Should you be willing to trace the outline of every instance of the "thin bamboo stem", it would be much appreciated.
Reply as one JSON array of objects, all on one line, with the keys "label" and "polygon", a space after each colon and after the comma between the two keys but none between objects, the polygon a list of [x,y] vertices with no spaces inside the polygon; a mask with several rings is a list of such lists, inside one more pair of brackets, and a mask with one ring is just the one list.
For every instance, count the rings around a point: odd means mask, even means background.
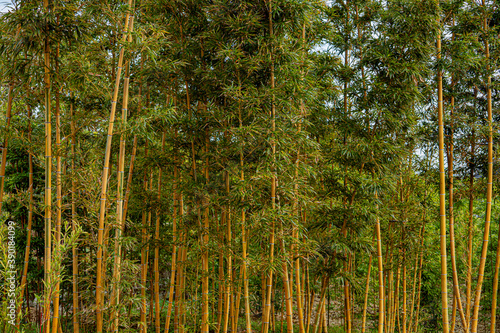
[{"label": "thin bamboo stem", "polygon": [[13,96],[14,83],[13,85],[12,81],[9,86],[8,98],[6,114],[6,119],[5,136],[4,141],[2,147],[2,151],[0,171],[0,213],[1,215],[3,205],[4,187],[5,177],[6,161],[8,146],[8,138],[11,119]]},{"label": "thin bamboo stem", "polygon": [[[52,148],[51,103],[50,56],[50,41],[49,36],[46,36],[44,48],[44,91],[45,113],[45,196],[44,200],[45,208],[44,216],[45,220],[45,224],[44,228],[45,234],[44,278],[44,281],[47,289],[44,293],[45,300],[44,311],[44,318],[45,332],[50,333],[50,319],[51,279],[50,279],[52,255],[52,247],[51,243],[52,239]],[[46,12],[50,11],[48,0],[44,0],[44,8]]]},{"label": "thin bamboo stem", "polygon": [[[20,295],[19,307],[16,325],[16,327],[19,331],[20,325],[20,321],[22,316],[21,311],[23,302],[24,292],[26,285],[28,268],[29,258],[31,250],[31,241],[33,213],[33,193],[34,195],[33,186],[33,157],[30,151],[28,154],[29,172],[29,185],[28,190],[29,194],[28,215],[27,236],[25,252],[24,263],[19,295]],[[31,123],[32,113],[31,109],[28,105],[28,141],[31,147],[32,139],[32,125]],[[29,297],[27,300],[28,304],[27,307],[29,310]]]},{"label": "thin bamboo stem", "polygon": [[[449,333],[448,303],[447,280],[446,232],[446,219],[445,186],[446,186],[444,166],[444,141],[443,108],[443,86],[442,71],[438,70],[437,76],[438,112],[438,124],[439,146],[439,161],[440,183],[440,237],[441,267],[441,277],[442,311],[443,333]],[[439,31],[437,38],[437,56],[438,62],[441,58],[441,31]]]},{"label": "thin bamboo stem", "polygon": [[[124,52],[124,47],[121,47],[119,55],[118,66],[113,95],[111,103],[111,109],[109,121],[103,170],[102,174],[100,204],[100,212],[98,226],[98,239],[97,262],[96,293],[96,333],[103,333],[102,297],[103,293],[103,283],[102,279],[103,275],[103,260],[104,232],[108,182],[109,164],[111,153],[111,148],[116,109],[120,83]],[[127,12],[123,31],[122,42],[127,40],[128,34],[132,32],[133,22],[134,17],[133,13]],[[132,0],[128,0],[128,8],[132,9]],[[129,32],[129,24],[131,28]]]},{"label": "thin bamboo stem", "polygon": [[370,285],[370,278],[372,263],[372,259],[373,259],[372,255],[370,255],[368,269],[366,281],[365,286],[365,291],[363,307],[362,324],[362,333],[366,332],[366,322],[367,314],[368,300]]},{"label": "thin bamboo stem", "polygon": [[[55,106],[56,128],[56,238],[55,251],[57,258],[61,257],[60,249],[61,245],[61,231],[62,209],[62,182],[61,141],[61,136],[60,131],[61,126],[60,115],[60,106],[59,91],[57,89],[55,95],[56,108]],[[57,268],[55,289],[53,302],[54,306],[53,314],[52,331],[54,333],[58,332],[60,306],[59,307],[60,299],[60,271],[62,263],[59,263]],[[59,45],[57,45],[55,58],[56,64],[56,73],[58,73]]]},{"label": "thin bamboo stem", "polygon": [[[491,75],[488,75],[486,88],[487,96],[488,132],[488,170],[487,183],[486,206],[485,226],[484,230],[482,246],[480,263],[478,271],[478,276],[476,288],[471,333],[477,333],[479,309],[483,281],[489,240],[489,236],[491,221],[492,195],[493,171],[493,134],[492,105],[491,82]],[[488,22],[486,16],[483,19],[483,25],[484,33],[486,34],[484,43],[485,45],[485,56],[488,62],[490,60],[489,45],[487,38],[488,26]],[[485,0],[482,0],[482,7],[486,9]],[[486,70],[490,69],[489,63]]]},{"label": "thin bamboo stem", "polygon": [[[76,152],[76,127],[74,111],[73,94],[70,106],[71,122],[71,168],[72,172],[71,187],[71,213],[72,233],[76,232],[77,225],[76,216],[77,218],[76,203],[76,174],[75,170],[76,166],[75,162]],[[73,281],[72,280],[73,288],[73,333],[79,333],[79,305],[78,300],[79,296],[78,289],[78,247],[74,246],[72,249],[72,259]]]},{"label": "thin bamboo stem", "polygon": [[[121,268],[121,240],[124,229],[123,206],[124,203],[123,192],[125,161],[126,137],[125,128],[123,127],[120,137],[120,142],[117,173],[117,191],[116,224],[115,235],[114,254],[113,277],[111,303],[112,312],[110,318],[113,332],[118,332],[119,322],[119,311],[117,308],[120,303],[120,290]],[[129,62],[125,65],[126,69],[124,79],[122,110],[121,120],[122,122],[122,126],[127,126],[126,125],[128,113],[128,96],[129,86],[130,66]]]}]

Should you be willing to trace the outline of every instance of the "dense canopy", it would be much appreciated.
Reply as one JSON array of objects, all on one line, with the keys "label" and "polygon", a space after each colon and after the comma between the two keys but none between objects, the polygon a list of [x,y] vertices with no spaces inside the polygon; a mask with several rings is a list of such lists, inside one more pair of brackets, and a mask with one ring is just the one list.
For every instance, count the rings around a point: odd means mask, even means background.
[{"label": "dense canopy", "polygon": [[500,211],[495,205],[499,176],[497,159],[500,89],[499,0],[125,0],[42,0],[15,0],[0,16],[0,264],[0,332],[114,332],[233,333],[434,332],[495,332],[500,256]]}]

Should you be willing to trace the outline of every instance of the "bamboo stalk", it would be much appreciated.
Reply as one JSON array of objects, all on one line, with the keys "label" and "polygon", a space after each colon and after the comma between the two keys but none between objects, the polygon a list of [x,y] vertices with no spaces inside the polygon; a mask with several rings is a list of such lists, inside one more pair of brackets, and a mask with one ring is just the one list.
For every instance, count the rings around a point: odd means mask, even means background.
[{"label": "bamboo stalk", "polygon": [[[293,317],[292,300],[292,296],[290,290],[290,284],[288,272],[288,266],[286,260],[282,264],[283,270],[283,280],[285,296],[286,311],[287,333],[293,333]],[[286,254],[284,243],[283,239],[280,241],[283,253]]]},{"label": "bamboo stalk", "polygon": [[[445,187],[444,156],[443,103],[443,88],[442,71],[438,70],[437,76],[438,112],[438,123],[439,145],[439,161],[440,183],[440,234],[441,270],[442,317],[443,327],[443,333],[449,333],[448,310],[447,274],[446,238]],[[441,31],[439,31],[437,38],[437,56],[438,62],[441,58]]]},{"label": "bamboo stalk", "polygon": [[[454,164],[454,130],[453,115],[455,104],[455,97],[451,95],[450,102],[450,112],[451,122],[449,140],[448,163],[449,193],[449,212],[450,256],[452,266],[453,288],[454,298],[452,312],[452,327],[451,332],[454,332],[457,304],[458,306],[459,314],[465,331],[468,332],[468,326],[463,309],[461,299],[456,261],[454,218]],[[455,83],[455,82],[452,76],[452,89]],[[453,41],[455,36],[453,35]]]},{"label": "bamboo stalk", "polygon": [[[179,261],[177,269],[177,273],[175,293],[175,298],[174,321],[174,333],[183,332],[182,321],[181,323],[182,308],[183,288],[182,284],[184,265],[185,267],[185,252],[186,254],[185,245],[186,235],[184,231],[181,231],[181,233],[178,237],[180,238],[179,257]],[[179,195],[179,214],[182,218],[184,214],[183,197],[182,192]]]},{"label": "bamboo stalk", "polygon": [[11,119],[11,115],[13,98],[13,91],[14,85],[12,81],[9,86],[8,99],[6,114],[6,119],[5,136],[4,141],[2,147],[2,151],[0,171],[0,213],[1,215],[3,203],[4,187],[5,176],[6,161],[8,146],[8,138]]},{"label": "bamboo stalk", "polygon": [[[223,265],[224,267],[223,256],[223,250],[221,245],[219,251],[218,265],[219,283],[218,306],[218,311],[216,328],[216,332],[219,333],[222,323],[223,317],[224,293],[225,289],[224,282]],[[220,240],[219,240],[222,245],[224,237],[220,230],[220,225],[224,223],[225,218],[223,213],[221,213],[220,221],[217,226],[217,232],[219,236]]]},{"label": "bamboo stalk", "polygon": [[120,291],[121,269],[121,240],[125,225],[124,223],[123,208],[124,203],[123,192],[125,161],[126,139],[125,127],[127,122],[128,110],[128,100],[130,69],[130,64],[129,62],[124,66],[126,67],[124,79],[122,110],[121,120],[123,128],[120,137],[120,142],[117,173],[117,192],[116,223],[114,253],[113,278],[111,301],[112,312],[110,318],[113,332],[118,332],[119,322],[119,311],[117,308],[120,303]]},{"label": "bamboo stalk", "polygon": [[[375,233],[376,231],[377,251],[377,259],[379,282],[379,310],[378,329],[378,333],[384,333],[384,316],[385,318],[384,305],[385,302],[384,297],[384,274],[383,267],[382,246],[381,231],[380,220],[377,214],[376,221],[376,226]],[[375,193],[375,200],[378,200],[378,195],[379,194]],[[378,203],[377,206],[378,209]]]},{"label": "bamboo stalk", "polygon": [[[145,198],[144,201],[144,207],[142,210],[141,224],[142,224],[141,236],[142,240],[141,255],[140,291],[141,289],[140,314],[140,331],[141,333],[146,331],[146,306],[146,295],[147,273],[147,252],[146,248],[147,238],[147,218],[148,220],[146,209],[147,203]],[[144,170],[143,181],[144,192],[147,193],[149,187],[148,174],[148,170]],[[146,141],[145,148],[145,156],[148,156],[148,141]]]},{"label": "bamboo stalk", "polygon": [[[154,281],[155,315],[155,329],[156,333],[160,333],[160,315],[159,292],[159,245],[160,239],[159,235],[160,231],[160,211],[161,191],[161,187],[162,169],[160,166],[158,173],[158,185],[157,183],[158,191],[157,197],[158,205],[156,213],[155,234],[155,243],[154,266]],[[165,142],[165,131],[163,131],[162,136],[162,153],[164,152]]]},{"label": "bamboo stalk", "polygon": [[[72,232],[76,232],[76,218],[77,214],[76,209],[76,174],[75,170],[76,166],[75,164],[76,150],[76,128],[74,110],[73,94],[70,106],[71,122],[71,168],[72,172],[71,189],[71,212]],[[79,308],[78,297],[79,299],[78,286],[78,249],[75,245],[72,249],[72,258],[73,282],[72,280],[73,288],[73,333],[79,333],[79,315],[78,317]]]},{"label": "bamboo stalk", "polygon": [[[486,207],[485,227],[484,230],[480,263],[478,273],[478,278],[476,287],[474,307],[472,321],[471,333],[477,333],[480,300],[485,269],[489,238],[491,215],[493,172],[493,149],[492,106],[491,83],[491,75],[488,75],[487,82],[487,103],[488,125],[489,130],[488,139],[488,169],[487,184]],[[486,35],[485,38],[485,56],[488,62],[490,60],[489,49],[489,44]],[[483,25],[484,33],[487,34],[488,28],[488,22],[486,16],[483,19]],[[485,10],[485,0],[482,0],[482,6]],[[490,69],[489,63],[486,70]]]},{"label": "bamboo stalk", "polygon": [[360,332],[364,333],[366,330],[366,324],[367,312],[368,300],[370,284],[370,278],[372,263],[372,257],[370,254],[368,269],[366,281],[365,286],[365,291],[363,307],[362,324],[362,331]]},{"label": "bamboo stalk", "polygon": [[[271,141],[273,162],[272,171],[273,174],[271,184],[271,199],[272,211],[274,212],[276,208],[276,172],[275,168],[276,150],[276,144],[274,136],[274,133],[276,129],[275,120],[276,117],[275,112],[275,96],[273,92],[272,99],[271,111],[272,133],[272,137]],[[263,316],[263,328],[262,333],[268,333],[270,320],[271,306],[271,296],[273,281],[273,272],[271,268],[267,274],[266,291],[265,296],[266,298]],[[275,228],[275,219],[273,216],[270,228],[269,245],[270,247],[269,256],[271,267],[273,266],[274,258]],[[270,38],[274,38],[272,12],[273,14],[272,0],[269,0],[269,32]],[[275,86],[274,63],[273,50],[271,50],[270,59],[271,57],[271,68],[270,81],[271,90],[274,90]]]},{"label": "bamboo stalk", "polygon": [[[45,196],[44,200],[45,208],[44,216],[45,220],[45,245],[44,268],[44,282],[48,289],[44,293],[45,300],[44,311],[44,318],[45,332],[50,333],[50,293],[51,279],[50,279],[52,255],[51,251],[52,247],[51,242],[52,236],[52,154],[51,100],[50,61],[50,43],[49,36],[46,36],[44,48],[44,91],[45,113]],[[44,8],[46,12],[50,12],[48,0],[44,0]]]},{"label": "bamboo stalk", "polygon": [[[178,242],[177,235],[177,215],[179,207],[178,192],[178,172],[177,157],[176,150],[174,150],[174,171],[173,194],[173,200],[174,202],[172,222],[173,226],[173,245],[171,271],[170,285],[169,292],[169,302],[167,312],[167,316],[165,324],[165,328],[164,333],[168,333],[169,331],[170,321],[174,295],[174,291],[176,276],[177,243]],[[175,130],[175,136],[177,139],[177,130]]]},{"label": "bamboo stalk", "polygon": [[[245,312],[246,333],[252,333],[250,312],[249,291],[249,283],[247,269],[247,249],[248,245],[247,240],[246,219],[245,208],[242,208],[241,215],[242,241],[242,273],[244,294]],[[241,147],[240,154],[240,181],[243,182],[245,178],[244,167],[244,162],[243,147]],[[243,121],[241,109],[241,103],[239,99],[238,104],[238,112],[239,126],[241,130],[243,126]],[[241,81],[240,76],[238,71],[238,84],[239,98],[241,98]]]},{"label": "bamboo stalk", "polygon": [[130,162],[129,164],[129,168],[127,181],[127,185],[126,189],[124,202],[123,207],[123,220],[125,223],[128,210],[128,204],[130,197],[133,175],[133,171],[135,162],[137,147],[137,135],[134,135],[133,144]]},{"label": "bamboo stalk", "polygon": [[[106,210],[109,164],[111,153],[111,147],[115,117],[116,108],[121,76],[124,53],[124,47],[121,47],[119,55],[117,73],[111,105],[111,109],[109,121],[103,170],[102,174],[100,204],[100,212],[98,226],[98,240],[97,263],[96,292],[96,333],[102,333],[103,329],[102,300],[103,291],[102,290],[102,268],[103,246],[104,242],[103,238],[104,234],[105,214]],[[129,32],[129,25],[132,27],[134,18],[133,13],[127,12],[124,25],[122,40],[122,43],[126,41],[129,33],[133,31],[131,27]],[[128,8],[132,9],[132,0],[128,0]]]},{"label": "bamboo stalk", "polygon": [[321,311],[325,302],[327,288],[329,280],[329,276],[325,274],[322,279],[322,286],[320,296],[320,300],[316,310],[316,315],[313,333],[318,333],[318,330],[320,325],[321,315]]},{"label": "bamboo stalk", "polygon": [[496,309],[497,305],[498,283],[499,279],[500,261],[500,228],[497,243],[497,247],[495,265],[493,285],[492,300],[491,316],[490,331],[491,333],[495,333],[496,329]]},{"label": "bamboo stalk", "polygon": [[[293,247],[292,254],[295,258],[291,258],[294,266],[296,278],[296,300],[298,316],[299,333],[305,333],[303,309],[302,298],[300,267],[300,259],[298,255],[297,245]],[[299,218],[299,207],[298,203],[299,189],[298,183],[299,179],[300,153],[300,149],[298,147],[296,157],[294,175],[295,180],[294,187],[294,197],[292,210],[294,217]],[[302,43],[304,44],[303,61],[305,61],[305,40],[306,34],[305,21],[302,26]],[[301,100],[300,105],[301,117],[305,117],[305,106],[303,100]],[[297,227],[294,226],[293,231],[293,237],[297,243],[299,239]],[[300,133],[302,128],[301,127],[302,123],[299,121],[297,132]],[[293,280],[290,286],[293,292]],[[292,278],[293,276],[293,268],[292,270]]]},{"label": "bamboo stalk", "polygon": [[[471,156],[469,162],[470,171],[469,176],[469,204],[468,225],[468,229],[467,260],[467,271],[466,294],[466,315],[468,327],[470,327],[471,314],[472,292],[472,262],[473,240],[473,232],[474,226],[473,219],[474,197],[474,181],[475,165],[474,161],[475,157],[475,130],[473,127],[471,138]],[[474,101],[478,100],[477,99],[477,87],[475,91]],[[474,102],[474,110],[476,106],[476,102]]]},{"label": "bamboo stalk", "polygon": [[[20,321],[22,316],[21,311],[23,302],[24,292],[26,285],[28,268],[29,258],[31,250],[32,220],[33,216],[33,157],[30,151],[28,154],[29,172],[29,185],[28,190],[29,194],[28,215],[27,236],[25,252],[24,263],[19,295],[20,295],[19,307],[16,325],[18,331],[20,327]],[[31,123],[32,113],[31,109],[28,105],[28,141],[30,145],[30,149],[31,151],[32,135],[32,125]],[[29,309],[29,297],[27,300],[28,304],[27,308]]]},{"label": "bamboo stalk", "polygon": [[[60,117],[60,106],[59,91],[57,89],[55,95],[56,108],[55,106],[56,128],[56,239],[55,250],[57,257],[61,257],[60,249],[61,245],[61,231],[62,209],[62,180],[61,176],[62,172],[61,155],[61,141],[60,130],[61,126]],[[52,333],[58,333],[59,318],[60,288],[60,272],[62,264],[60,262],[56,276],[56,283],[53,304],[54,302]],[[55,58],[56,64],[56,74],[58,73],[59,45],[57,45]]]},{"label": "bamboo stalk", "polygon": [[[203,268],[202,287],[202,314],[201,333],[209,333],[209,255],[207,247],[209,242],[209,203],[208,198],[205,198],[203,234],[203,244],[205,248],[203,252],[202,264]],[[208,126],[205,131],[205,166],[204,171],[207,188],[209,184],[209,160],[208,156],[209,150],[209,143]],[[227,179],[227,187],[226,189],[229,193],[229,179]],[[228,224],[228,231],[230,235],[230,224]]]}]

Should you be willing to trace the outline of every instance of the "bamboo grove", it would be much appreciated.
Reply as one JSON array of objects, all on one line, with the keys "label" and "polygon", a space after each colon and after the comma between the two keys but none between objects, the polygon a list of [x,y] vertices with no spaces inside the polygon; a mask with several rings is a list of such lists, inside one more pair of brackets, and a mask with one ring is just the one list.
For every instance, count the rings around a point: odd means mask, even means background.
[{"label": "bamboo grove", "polygon": [[500,210],[495,206],[499,179],[497,158],[500,2],[496,0],[290,0],[32,1],[14,1],[0,16],[0,136],[1,148],[0,183],[1,253],[0,332],[58,332],[291,333],[368,332],[496,332],[500,257]]}]

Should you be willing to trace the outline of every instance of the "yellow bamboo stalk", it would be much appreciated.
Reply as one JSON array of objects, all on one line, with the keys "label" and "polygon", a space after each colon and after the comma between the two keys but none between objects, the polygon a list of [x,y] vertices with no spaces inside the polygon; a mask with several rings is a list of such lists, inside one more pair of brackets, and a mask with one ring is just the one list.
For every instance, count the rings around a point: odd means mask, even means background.
[{"label": "yellow bamboo stalk", "polygon": [[[438,123],[439,145],[439,161],[440,183],[440,237],[441,267],[441,278],[442,310],[443,333],[449,333],[448,304],[447,279],[446,237],[445,188],[444,153],[443,104],[443,94],[442,71],[438,70],[437,76],[438,110]],[[437,38],[437,56],[438,62],[441,58],[441,31],[439,31]]]},{"label": "yellow bamboo stalk", "polygon": [[[472,262],[473,240],[473,232],[474,228],[473,219],[474,195],[474,174],[475,170],[474,166],[475,150],[475,130],[476,129],[472,128],[471,141],[471,156],[469,162],[470,169],[469,178],[469,204],[468,229],[467,260],[467,271],[466,294],[466,315],[468,327],[470,327],[471,314],[472,292]],[[474,94],[474,100],[477,100],[477,93],[478,91],[476,87]],[[476,106],[474,102],[474,110]]]},{"label": "yellow bamboo stalk", "polygon": [[[291,258],[294,266],[296,278],[296,300],[298,317],[299,333],[305,333],[303,309],[302,298],[300,267],[300,259],[298,255],[298,250],[296,245],[291,252],[295,259]],[[298,204],[299,188],[298,184],[299,180],[300,154],[300,149],[297,149],[294,174],[295,181],[294,186],[294,197],[292,210],[293,216],[299,218],[299,206]],[[303,63],[305,60],[305,47],[306,27],[304,21],[302,28],[302,43],[304,44],[303,59]],[[305,105],[303,99],[300,102],[300,113],[303,118],[305,115]],[[293,237],[298,244],[299,239],[297,227],[294,226],[293,231]],[[300,121],[297,129],[300,134],[302,124]],[[290,285],[291,287],[291,293],[293,290],[293,280]],[[292,270],[292,278],[293,276],[293,268]]]},{"label": "yellow bamboo stalk", "polygon": [[[117,173],[117,197],[115,239],[114,250],[113,280],[112,287],[111,304],[112,312],[110,318],[113,332],[118,332],[119,322],[119,312],[117,308],[120,303],[120,291],[121,269],[121,237],[125,227],[124,223],[123,208],[124,203],[123,192],[125,161],[126,137],[125,128],[123,127],[120,136],[120,142]],[[122,126],[126,125],[128,113],[128,96],[129,88],[130,62],[125,65],[126,69],[124,79],[122,110],[121,120],[122,122]]]},{"label": "yellow bamboo stalk", "polygon": [[[465,331],[468,332],[468,325],[462,305],[458,277],[456,261],[454,218],[454,170],[453,172],[454,164],[454,127],[453,116],[455,104],[455,97],[451,95],[450,102],[450,106],[451,126],[449,138],[448,165],[449,191],[449,216],[450,238],[450,256],[452,267],[453,287],[454,299],[453,297],[452,320],[452,327],[451,332],[454,332],[454,328],[456,319],[456,315],[457,305],[458,305],[459,314]],[[456,83],[452,75],[452,89]],[[455,35],[453,32],[452,39],[453,41],[455,39]],[[454,23],[454,16],[453,18],[453,25]]]},{"label": "yellow bamboo stalk", "polygon": [[13,92],[14,84],[11,82],[9,86],[8,99],[6,115],[6,122],[5,133],[6,137],[4,138],[4,142],[2,148],[2,153],[0,171],[0,215],[2,211],[3,202],[4,186],[5,177],[6,161],[8,145],[8,138],[11,119],[11,115],[13,98]]},{"label": "yellow bamboo stalk", "polygon": [[[102,267],[104,236],[104,230],[107,195],[109,163],[111,152],[111,147],[115,117],[116,107],[119,90],[124,53],[124,46],[120,50],[117,69],[116,79],[111,104],[111,111],[109,120],[105,154],[103,171],[102,174],[100,204],[100,212],[98,226],[98,239],[97,262],[96,293],[96,333],[103,333],[102,298],[103,293],[102,288],[102,274],[103,276]],[[127,12],[125,19],[124,27],[123,31],[122,42],[126,41],[129,33],[133,31],[131,28],[129,32],[129,25],[132,27],[134,17],[133,13]],[[128,0],[128,8],[132,9],[132,0]]]},{"label": "yellow bamboo stalk", "polygon": [[[219,253],[218,264],[219,286],[218,296],[217,315],[216,333],[219,333],[221,328],[223,317],[223,305],[225,297],[224,294],[225,288],[224,284],[223,263],[223,250],[220,246]],[[221,221],[217,225],[217,233],[219,236],[219,240],[220,244],[223,244],[224,240],[223,234],[220,230],[220,225],[225,224],[225,218],[223,213],[221,211]]]},{"label": "yellow bamboo stalk", "polygon": [[[209,258],[208,249],[206,248],[203,251],[203,255],[202,264],[203,268],[202,287],[202,320],[201,333],[209,333]],[[203,244],[207,248],[209,241],[209,204],[208,199],[205,199],[204,215],[203,236]],[[206,184],[208,187],[209,181],[209,160],[208,156],[209,148],[209,141],[208,128],[206,128],[205,135],[205,154],[206,154],[204,171],[205,175]],[[229,191],[229,178],[227,181],[227,186],[226,190]],[[229,234],[230,232],[230,225],[228,225]]]},{"label": "yellow bamboo stalk", "polygon": [[496,329],[496,311],[497,303],[498,283],[499,279],[500,261],[500,229],[497,243],[497,247],[496,256],[493,286],[492,300],[491,317],[490,329],[490,333],[495,333]]},{"label": "yellow bamboo stalk", "polygon": [[[286,260],[282,264],[283,270],[283,280],[285,297],[286,311],[287,333],[293,333],[293,315],[292,300],[292,296],[290,290],[291,289],[290,285],[288,270],[288,266]],[[283,239],[280,241],[283,253],[286,253]]]},{"label": "yellow bamboo stalk", "polygon": [[[378,333],[384,333],[384,319],[385,315],[384,306],[385,301],[384,298],[384,276],[383,265],[382,246],[381,231],[380,220],[377,214],[376,221],[376,229],[375,229],[377,245],[377,260],[379,283],[379,310],[378,329]],[[375,193],[375,200],[378,200],[378,195],[379,194]],[[378,209],[378,203],[377,206]]]},{"label": "yellow bamboo stalk", "polygon": [[127,185],[124,202],[123,209],[123,221],[126,221],[126,218],[128,210],[128,204],[130,196],[132,183],[133,175],[133,171],[135,162],[137,147],[137,135],[134,135],[133,144],[128,174]]},{"label": "yellow bamboo stalk", "polygon": [[[405,333],[407,332],[407,269],[405,260],[403,260],[403,297],[402,328],[402,332]],[[404,250],[403,258],[404,257],[405,259],[406,255],[406,251]]]},{"label": "yellow bamboo stalk", "polygon": [[[76,128],[74,112],[74,104],[72,99],[70,106],[71,120],[71,166],[72,170],[71,191],[71,212],[72,232],[76,232],[76,180],[75,178],[76,174],[75,170],[76,166],[75,164],[76,148],[75,150],[76,142]],[[73,289],[73,333],[79,333],[79,319],[78,314],[79,310],[78,281],[78,249],[75,245],[72,249]],[[73,93],[71,97],[73,100]]]},{"label": "yellow bamboo stalk", "polygon": [[[173,226],[173,247],[172,256],[171,273],[169,293],[169,301],[167,311],[167,316],[166,320],[164,333],[168,333],[169,331],[170,321],[172,308],[174,301],[173,301],[176,276],[177,243],[178,242],[177,235],[177,215],[179,207],[179,203],[177,191],[178,191],[178,172],[177,157],[176,150],[174,150],[174,171],[173,194],[173,201],[174,201],[172,222]],[[177,138],[177,130],[175,130],[175,138]]]},{"label": "yellow bamboo stalk", "polygon": [[[56,238],[55,251],[57,256],[61,258],[60,248],[61,244],[61,231],[62,209],[62,180],[61,173],[62,175],[61,152],[61,141],[60,130],[61,126],[60,117],[60,108],[59,91],[57,90],[55,94],[55,98],[56,106],[55,110],[56,122]],[[57,273],[54,297],[53,301],[54,307],[53,313],[52,332],[54,333],[58,333],[59,318],[60,284],[60,273]],[[59,45],[57,45],[56,52],[56,73],[58,73]],[[62,262],[58,265],[61,266]]]},{"label": "yellow bamboo stalk", "polygon": [[[155,237],[155,246],[154,269],[154,287],[155,309],[155,329],[156,333],[160,333],[160,315],[159,292],[159,245],[160,237],[159,239],[160,223],[160,210],[159,205],[156,212]],[[159,168],[158,175],[158,193],[157,195],[158,205],[160,204],[161,196],[161,186],[162,168]],[[165,131],[163,131],[162,136],[162,152],[164,151],[165,143]]]},{"label": "yellow bamboo stalk", "polygon": [[[179,253],[177,268],[177,273],[175,291],[175,298],[174,321],[174,333],[182,332],[184,331],[180,320],[182,312],[181,306],[183,295],[182,283],[184,266],[185,258],[185,252],[186,254],[185,245],[186,234],[182,229],[181,232],[178,236],[180,240]],[[179,195],[179,214],[182,219],[184,212],[183,197],[182,192]]]},{"label": "yellow bamboo stalk", "polygon": [[328,288],[329,279],[328,275],[324,274],[322,280],[322,284],[320,296],[320,300],[316,310],[316,315],[313,333],[318,333],[319,325],[320,327],[321,314],[326,297],[326,292]]},{"label": "yellow bamboo stalk", "polygon": [[[20,327],[20,321],[22,316],[21,311],[23,302],[24,292],[26,285],[28,268],[29,258],[31,247],[32,220],[33,214],[33,160],[31,152],[28,152],[29,172],[29,186],[28,190],[29,194],[28,215],[27,236],[24,264],[21,282],[20,287],[20,298],[17,318],[16,325],[18,331]],[[32,112],[30,107],[28,105],[28,141],[31,146],[32,140],[32,127],[31,122]]]},{"label": "yellow bamboo stalk", "polygon": [[[271,110],[272,132],[272,137],[271,142],[273,163],[272,170],[273,174],[271,182],[271,198],[272,210],[274,213],[276,206],[276,172],[274,164],[275,162],[276,148],[276,144],[274,136],[275,129],[275,96],[273,92]],[[271,296],[273,281],[273,272],[271,268],[267,275],[265,299],[265,304],[263,316],[263,328],[262,333],[268,333],[270,320],[271,308]],[[269,241],[270,249],[269,257],[272,268],[274,260],[275,226],[275,218],[273,217],[271,223]],[[273,13],[272,0],[269,0],[269,30],[270,38],[274,38],[272,14]],[[273,50],[271,50],[270,59],[271,57],[271,65],[270,86],[273,91],[275,87],[274,64]]]},{"label": "yellow bamboo stalk", "polygon": [[[491,217],[492,189],[493,175],[493,139],[492,116],[492,107],[491,84],[491,75],[489,75],[487,79],[487,108],[489,132],[488,137],[488,171],[487,184],[486,207],[485,227],[484,231],[480,263],[478,273],[478,278],[476,287],[474,307],[472,321],[471,333],[477,333],[479,309],[485,267],[488,247]],[[485,35],[485,56],[488,62],[490,60],[489,45],[487,38],[488,28],[488,22],[486,16],[483,19],[483,31]],[[486,11],[485,0],[482,0],[482,6]],[[487,70],[491,69],[490,68],[489,64],[487,64]]]},{"label": "yellow bamboo stalk", "polygon": [[360,332],[365,333],[366,331],[366,324],[367,312],[368,300],[370,284],[370,278],[372,263],[372,257],[370,254],[368,269],[366,281],[365,286],[365,291],[363,307],[362,324],[362,331]]},{"label": "yellow bamboo stalk", "polygon": [[[50,287],[51,257],[52,217],[52,189],[51,185],[52,181],[52,137],[51,114],[51,99],[50,95],[51,91],[50,70],[50,41],[49,36],[46,36],[44,48],[44,89],[45,111],[45,196],[44,200],[45,208],[44,216],[45,220],[45,245],[44,268],[44,281],[47,289],[44,293],[45,300],[44,311],[44,332],[50,333]],[[49,0],[44,0],[44,10],[49,13]]]}]

